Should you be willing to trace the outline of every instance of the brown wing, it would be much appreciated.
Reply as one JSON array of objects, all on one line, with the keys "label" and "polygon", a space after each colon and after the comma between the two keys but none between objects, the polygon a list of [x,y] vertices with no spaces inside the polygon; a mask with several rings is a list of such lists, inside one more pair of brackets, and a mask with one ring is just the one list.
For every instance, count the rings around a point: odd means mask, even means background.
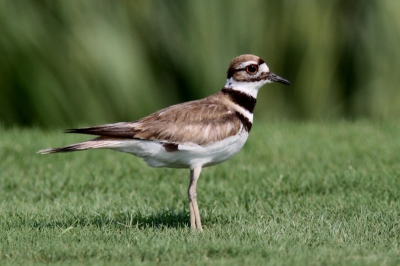
[{"label": "brown wing", "polygon": [[134,122],[126,122],[93,127],[67,130],[68,133],[78,133],[121,138],[134,138],[148,140],[157,140],[161,142],[176,143],[195,143],[199,145],[206,145],[218,141],[235,134],[240,130],[241,124],[236,112],[221,104],[220,94],[215,94],[207,98],[201,100],[183,103],[166,108]]}]

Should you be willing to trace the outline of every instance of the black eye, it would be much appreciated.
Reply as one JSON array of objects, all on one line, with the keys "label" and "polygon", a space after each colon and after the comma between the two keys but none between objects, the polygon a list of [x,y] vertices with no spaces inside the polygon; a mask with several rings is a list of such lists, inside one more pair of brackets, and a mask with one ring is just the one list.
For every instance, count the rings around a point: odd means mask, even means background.
[{"label": "black eye", "polygon": [[252,74],[252,75],[257,73],[258,69],[258,66],[256,65],[250,65],[248,66],[247,66],[245,70],[246,70],[247,73]]}]

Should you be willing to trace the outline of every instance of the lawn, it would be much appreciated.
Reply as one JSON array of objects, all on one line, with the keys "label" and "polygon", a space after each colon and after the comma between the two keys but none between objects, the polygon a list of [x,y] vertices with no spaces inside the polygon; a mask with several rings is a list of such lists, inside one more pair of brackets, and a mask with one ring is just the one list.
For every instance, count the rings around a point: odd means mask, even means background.
[{"label": "lawn", "polygon": [[127,154],[104,150],[48,155],[39,155],[35,153],[39,149],[67,144],[87,139],[86,136],[63,134],[58,130],[46,131],[35,129],[0,129],[0,264],[115,265],[137,264],[192,265],[400,265],[400,124],[395,121],[381,122],[358,121],[351,122],[256,122],[244,148],[236,157],[220,165],[204,169],[198,183],[197,191],[204,232],[191,232],[188,227],[189,215],[186,192],[189,179],[189,170],[149,168],[139,159]]}]

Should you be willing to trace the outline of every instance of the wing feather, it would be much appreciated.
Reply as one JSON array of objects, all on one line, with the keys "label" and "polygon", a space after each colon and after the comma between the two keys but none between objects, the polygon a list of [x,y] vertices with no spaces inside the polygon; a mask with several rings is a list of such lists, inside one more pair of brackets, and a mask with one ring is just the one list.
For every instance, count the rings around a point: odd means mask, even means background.
[{"label": "wing feather", "polygon": [[122,138],[133,138],[147,140],[155,140],[168,143],[193,143],[204,146],[234,135],[241,129],[241,123],[235,111],[228,108],[227,105],[221,104],[220,94],[215,94],[201,100],[193,101],[171,106],[161,110],[134,122],[125,122],[85,128],[72,129],[65,131],[68,133],[77,133]]}]

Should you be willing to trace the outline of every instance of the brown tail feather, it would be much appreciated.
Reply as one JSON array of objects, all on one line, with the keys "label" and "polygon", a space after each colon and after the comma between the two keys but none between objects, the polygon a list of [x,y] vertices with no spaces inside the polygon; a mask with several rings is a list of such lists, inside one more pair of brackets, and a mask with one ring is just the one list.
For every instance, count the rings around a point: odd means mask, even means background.
[{"label": "brown tail feather", "polygon": [[87,141],[70,145],[62,147],[56,148],[50,148],[37,151],[37,153],[42,154],[46,154],[62,152],[69,152],[86,150],[90,149],[103,148],[110,148],[117,143],[121,142],[120,141],[112,140],[107,140],[100,137],[92,140]]}]

